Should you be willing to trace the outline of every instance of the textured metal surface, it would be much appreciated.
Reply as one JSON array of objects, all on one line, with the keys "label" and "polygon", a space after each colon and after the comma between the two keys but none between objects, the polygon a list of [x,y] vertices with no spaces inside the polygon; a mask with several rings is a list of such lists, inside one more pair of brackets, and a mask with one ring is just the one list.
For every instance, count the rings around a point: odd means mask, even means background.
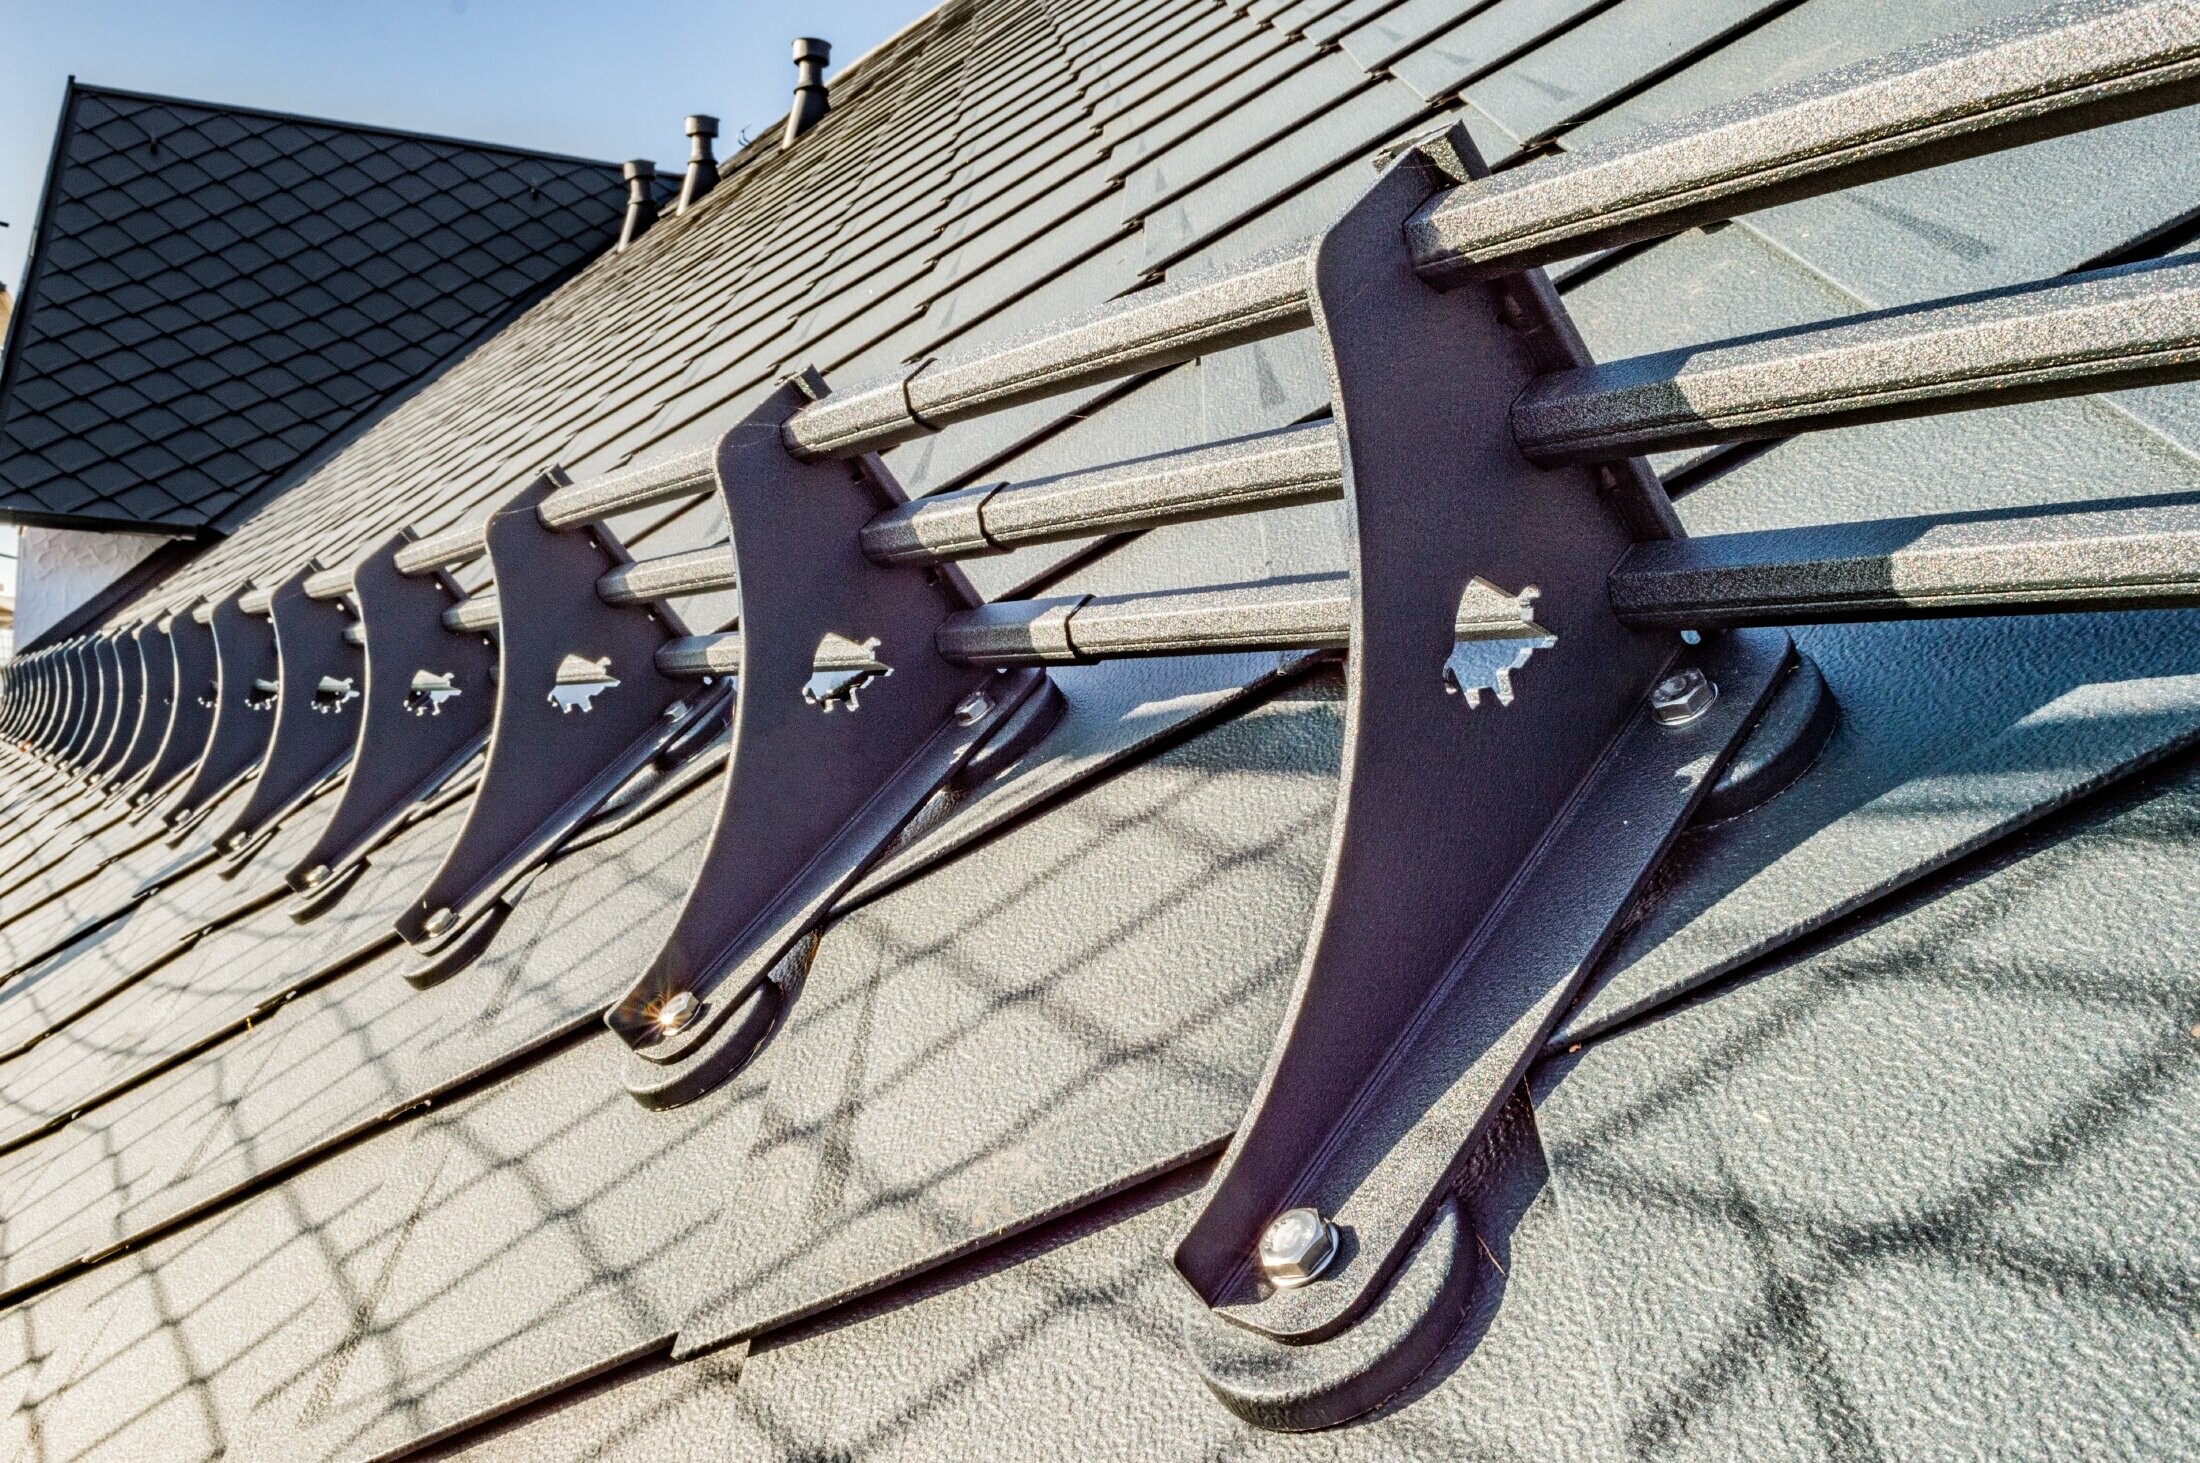
[{"label": "textured metal surface", "polygon": [[2200,19],[2183,0],[2078,0],[1674,121],[1613,142],[1467,184],[1432,203],[1407,226],[1416,261],[1432,280],[1486,278],[1897,173],[2190,102],[2200,81]]},{"label": "textured metal surface", "polygon": [[119,789],[149,767],[158,752],[175,710],[175,663],[167,632],[155,621],[148,621],[133,632],[142,688],[140,713],[133,726],[127,747],[109,771],[106,784],[109,791]]},{"label": "textured metal surface", "polygon": [[394,562],[411,538],[400,532],[357,566],[350,579],[362,622],[368,626],[357,749],[349,773],[316,840],[285,876],[294,889],[308,889],[334,877],[392,827],[410,806],[451,775],[484,744],[495,708],[495,647],[481,638],[448,634],[439,617],[456,593],[445,576],[403,574]]},{"label": "textured metal surface", "polygon": [[1965,854],[2174,751],[2200,731],[2200,659],[2187,612],[2022,620],[1988,619],[1799,629],[1797,641],[1824,673],[1843,717],[1805,783],[1746,816],[1694,831],[1677,845],[1644,907],[1553,1040],[1561,1045],[1637,1017],[1940,870]]},{"label": "textured metal surface", "polygon": [[2200,816],[2188,757],[2095,808],[2042,826],[1945,884],[1719,995],[1586,1046],[1538,1074],[1535,1113],[1587,1300],[1598,1318],[1621,1427],[1653,1450],[1710,1433],[1742,1455],[1852,1454],[1866,1443],[1883,1457],[1959,1456],[1986,1437],[2008,1455],[2032,1458],[2180,1456],[2200,1429],[2190,1342],[2192,1137],[2200,1112],[2193,1062],[2191,856]]},{"label": "textured metal surface", "polygon": [[[2180,1106],[2086,1083],[2093,1015],[2039,1000],[2153,928],[2108,909],[2109,936],[2081,939],[2095,879],[2146,879],[2174,921],[2184,840],[2160,822],[2109,834],[2160,866],[2089,864],[1997,895],[2029,926],[1957,914],[1950,943],[1894,944],[1837,976],[1838,1019],[1813,1024],[1786,1007],[1723,1044],[1697,1020],[1777,978],[1728,980],[1669,1010],[1709,969],[1763,971],[1766,951],[1906,885],[1929,907],[1990,866],[1945,860],[2156,757],[2192,727],[2188,615],[2151,612],[1802,628],[1841,703],[1835,736],[1802,778],[1750,810],[1690,829],[1632,912],[1625,967],[1660,962],[1584,1057],[1677,1031],[1659,1071],[1627,1082],[1683,1121],[1607,1140],[1609,1107],[1567,1130],[1622,1173],[1620,1196],[1545,1185],[1535,1123],[1515,1098],[1461,1181],[1472,1309],[1429,1373],[1362,1421],[1312,1436],[1253,1432],[1204,1387],[1183,1338],[1225,1335],[1164,1263],[1211,1174],[1202,1164],[1134,1182],[1195,1126],[1219,1142],[1251,1090],[1314,893],[1339,737],[1325,650],[1131,658],[1052,668],[1061,720],[925,804],[905,842],[834,904],[801,997],[755,1075],[786,1104],[773,1148],[740,1108],[649,1113],[619,1092],[621,1045],[589,1030],[656,950],[695,883],[728,741],[634,780],[441,960],[400,949],[304,989],[316,924],[372,932],[422,883],[466,805],[400,831],[322,896],[240,916],[137,974],[247,890],[54,767],[0,749],[0,947],[68,946],[0,988],[0,1030],[24,1034],[115,986],[50,1052],[0,1056],[0,1094],[26,1120],[83,1092],[93,1105],[0,1156],[0,1282],[40,1287],[0,1309],[0,1409],[23,1394],[0,1453],[132,1460],[309,1455],[322,1443],[488,1457],[877,1456],[1936,1456],[1990,1443],[2015,1457],[2114,1455],[2124,1417],[2148,1454],[2180,1451]],[[1494,155],[1585,109],[1590,132],[1717,102],[2009,8],[2000,0],[1891,11],[1865,0],[1810,0],[1711,42],[1747,5],[1172,0],[983,0],[942,10],[836,81],[834,117],[790,150],[739,153],[710,197],[441,372],[176,572],[161,603],[364,557],[399,527],[477,523],[528,463],[565,462],[581,477],[704,447],[803,362],[857,382],[1089,311],[1176,247],[1222,264],[1320,231],[1366,184],[1351,119],[1449,68],[1446,32],[1497,40],[1457,112]],[[1614,359],[2027,282],[2175,239],[2192,154],[2174,113],[1805,201],[1570,267],[1560,287],[1600,354]],[[1912,518],[1932,543],[2051,511],[2178,508],[2200,487],[2190,386],[1814,433],[1768,449],[1659,461],[1706,541],[1777,532],[1800,565],[1814,525]],[[1329,391],[1312,330],[974,418],[894,450],[911,491],[1040,482],[1321,416]],[[1116,603],[1337,574],[1342,509],[1320,501],[1095,543],[1088,534],[968,561],[985,595]],[[1808,1250],[1856,1187],[1901,1198],[1982,1157],[1990,1175],[1921,1268],[1768,1269],[1706,1221],[1705,1153],[1736,1181],[1776,1261]],[[667,1320],[724,1273],[715,1229],[776,1224],[793,1259],[760,1288],[810,1315],[674,1364]],[[2051,1145],[1994,1168],[2000,1128],[1967,1110],[2003,1073],[2126,1142],[2064,1174]],[[1396,24],[1395,80],[1353,79],[1252,137],[1246,100],[1312,65],[1326,39]],[[649,561],[726,542],[717,505],[685,496],[618,510],[608,528]],[[2036,1217],[2037,1245],[1976,1248],[2001,1291],[1950,1276],[1978,1212]],[[1189,189],[1128,235],[1111,181],[1150,163]],[[242,874],[266,892],[319,833],[327,802],[300,811]],[[1791,1134],[1848,1167],[1771,1183]],[[1564,636],[1511,677],[1518,715],[1568,652]],[[1859,1246],[1880,1257],[1920,1237],[1903,1209]],[[453,1122],[403,1170],[418,1103]],[[680,640],[722,674],[739,636]],[[2183,1038],[2189,1018],[2155,1001],[2136,1020]],[[723,591],[691,620],[719,629],[742,607]],[[1932,987],[1934,1020],[1906,1022],[1910,987]],[[142,597],[92,631],[136,626]]]},{"label": "textured metal surface", "polygon": [[0,396],[0,478],[14,512],[83,525],[206,526],[386,401],[510,310],[608,244],[617,225],[617,175],[603,163],[71,85]]},{"label": "textured metal surface", "polygon": [[208,694],[212,702],[212,720],[204,750],[189,778],[162,813],[171,827],[207,807],[210,801],[257,765],[264,755],[272,730],[278,668],[272,623],[241,609],[241,590],[215,603],[210,625],[216,672]]},{"label": "textured metal surface", "polygon": [[495,593],[483,591],[452,603],[441,612],[441,624],[452,634],[485,636],[497,632],[501,621],[501,601]]},{"label": "textured metal surface", "polygon": [[597,594],[609,605],[638,604],[670,596],[736,588],[732,551],[729,547],[718,546],[629,563],[607,573],[596,585]]},{"label": "textured metal surface", "polygon": [[1611,597],[1615,612],[1631,623],[1677,628],[1986,613],[2031,613],[2191,604],[2200,598],[2200,509],[2177,504],[2028,515],[1983,514],[1961,519],[1900,519],[1693,538],[1637,547],[1612,570]]},{"label": "textured metal surface", "polygon": [[[593,591],[596,581],[620,560],[600,535],[590,530],[558,532],[543,525],[536,509],[562,481],[546,474],[491,518],[486,539],[500,591],[529,609],[498,633],[497,708],[485,768],[464,824],[429,884],[398,919],[399,932],[417,948],[431,948],[476,920],[503,887],[549,850],[662,746],[675,729],[693,691],[658,674],[652,654],[672,633],[661,609],[606,606]],[[584,697],[560,697],[568,666],[592,666],[598,693]]]},{"label": "textured metal surface", "polygon": [[[814,390],[790,384],[726,437],[717,464],[744,601],[740,682],[724,801],[693,892],[663,950],[606,1018],[638,1056],[628,1072],[628,1087],[646,1100],[681,1101],[746,1058],[754,1037],[723,1051],[717,1037],[753,989],[890,843],[906,821],[1031,688],[947,662],[932,643],[939,622],[972,599],[966,585],[920,568],[873,565],[857,543],[862,525],[901,496],[874,459],[855,464],[799,462],[783,447],[782,426],[815,396]],[[819,653],[837,642],[877,655],[871,670],[819,671]],[[701,999],[701,1014],[674,1032],[657,1024],[664,1001],[681,990]],[[957,708],[982,688],[992,699],[977,718],[958,718]]]},{"label": "textured metal surface", "polygon": [[457,567],[481,558],[488,553],[483,524],[467,524],[439,533],[413,539],[398,550],[394,561],[399,573],[416,576],[425,575],[437,569]]},{"label": "textured metal surface", "polygon": [[284,814],[350,757],[362,720],[360,707],[365,668],[363,652],[343,636],[354,617],[344,605],[310,599],[304,589],[310,565],[274,588],[271,603],[280,688],[267,750],[253,781],[251,794],[232,820],[213,835],[218,847],[239,848]]},{"label": "textured metal surface", "polygon": [[[1417,1231],[1458,1144],[1438,1145],[1424,1185],[1420,1149],[1401,1143],[1407,1176],[1385,1191],[1382,1163],[1363,1152],[1326,1187],[1317,1181],[1345,1119],[1383,1100],[1384,1053],[1444,991],[1446,977],[1612,742],[1637,716],[1673,645],[1619,627],[1603,603],[1602,576],[1629,539],[1586,474],[1537,470],[1515,452],[1505,423],[1506,381],[1525,381],[1537,364],[1532,344],[1500,322],[1496,292],[1478,288],[1441,296],[1414,275],[1395,231],[1441,180],[1417,153],[1403,158],[1316,246],[1317,319],[1329,350],[1346,457],[1355,605],[1348,675],[1354,701],[1329,876],[1289,1014],[1207,1208],[1172,1258],[1205,1300],[1254,1330],[1309,1340],[1335,1332],[1371,1304]],[[1515,705],[1474,707],[1444,677],[1461,586],[1477,575],[1515,593],[1539,587],[1538,620],[1559,638]],[[1323,1284],[1288,1293],[1252,1288],[1247,1265],[1268,1218],[1309,1199],[1330,1215],[1355,1191],[1373,1200],[1360,1235]],[[1473,394],[1414,391],[1408,382],[1435,378],[1480,382]],[[1491,1058],[1516,1071],[1521,1055],[1493,1032]],[[1505,768],[1505,781],[1461,775],[1471,767]],[[1386,1122],[1375,1151],[1408,1135]],[[1477,1130],[1479,1112],[1456,1133],[1461,1144]],[[1622,876],[1619,903],[1641,870]]]},{"label": "textured metal surface", "polygon": [[1539,461],[1585,461],[1884,420],[2191,379],[2200,373],[2200,264],[2153,262],[1852,321],[1591,366],[1537,381],[1515,405],[1514,429],[1524,452]]},{"label": "textured metal surface", "polygon": [[917,500],[865,524],[861,539],[866,553],[878,562],[919,562],[1003,551],[1020,544],[1053,542],[1341,497],[1342,463],[1332,426],[1317,423],[1158,458],[1137,460],[1050,479],[1010,484],[993,483]]},{"label": "textured metal surface", "polygon": [[785,1027],[764,1054],[771,1078],[755,1148],[681,1332],[685,1350],[753,1332],[908,1276],[1221,1144],[1255,1082],[1318,888],[1340,733],[1340,687],[1332,675],[1131,768],[859,910],[827,931]]},{"label": "textured metal surface", "polygon": [[143,796],[159,797],[202,760],[212,728],[214,706],[218,693],[218,665],[212,631],[186,611],[171,616],[166,633],[173,663],[174,707],[158,750],[143,782]]},{"label": "textured metal surface", "polygon": [[790,449],[810,456],[848,456],[893,445],[967,417],[1122,377],[1305,326],[1307,320],[1305,251],[1293,248],[1222,272],[1148,290],[1107,310],[978,351],[931,359],[896,380],[836,392],[791,419],[786,430]]},{"label": "textured metal surface", "polygon": [[538,510],[546,527],[567,529],[668,501],[710,494],[716,487],[714,449],[703,448],[562,487],[547,498]]},{"label": "textured metal surface", "polygon": [[[1304,575],[1291,581],[1211,590],[997,602],[950,618],[939,630],[939,647],[948,657],[980,665],[1076,664],[1117,657],[1162,656],[1270,649],[1344,649],[1350,636],[1352,597],[1347,575]],[[1477,578],[1466,584],[1451,615],[1454,642],[1526,641],[1542,634],[1519,599]]]}]

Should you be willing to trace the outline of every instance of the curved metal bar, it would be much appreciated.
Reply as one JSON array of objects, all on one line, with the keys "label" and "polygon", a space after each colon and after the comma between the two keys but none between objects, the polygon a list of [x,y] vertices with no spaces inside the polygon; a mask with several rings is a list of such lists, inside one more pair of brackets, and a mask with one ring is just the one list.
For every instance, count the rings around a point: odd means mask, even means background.
[{"label": "curved metal bar", "polygon": [[[1199,1215],[1172,1254],[1176,1267],[1224,1321],[1301,1344],[1337,1336],[1375,1306],[1535,1052],[1561,1005],[1741,732],[1779,663],[1754,643],[1725,642],[1711,662],[1725,692],[1697,725],[1676,732],[1650,723],[1645,699],[1681,648],[1673,636],[1626,628],[1606,604],[1605,577],[1641,521],[1584,469],[1538,469],[1513,447],[1506,414],[1513,398],[1571,332],[1540,277],[1440,294],[1415,274],[1399,228],[1443,180],[1424,157],[1407,155],[1323,237],[1314,250],[1315,327],[1325,336],[1345,457],[1354,568],[1345,752],[1329,865],[1292,1001],[1260,1087]],[[1476,694],[1477,648],[1454,639],[1455,607],[1477,579],[1532,599],[1542,639],[1519,641],[1485,694]],[[1294,1289],[1270,1286],[1254,1261],[1269,1221],[1304,1205],[1333,1222],[1342,1245],[1320,1280]],[[1428,390],[1429,382],[1472,383],[1471,389]]]},{"label": "curved metal bar", "polygon": [[[526,607],[500,624],[497,709],[481,783],[462,827],[423,893],[398,917],[397,930],[414,947],[430,951],[448,943],[492,905],[503,888],[548,854],[630,776],[644,766],[700,708],[695,686],[663,676],[654,665],[655,650],[680,632],[664,607],[607,606],[595,591],[596,582],[626,558],[600,526],[560,532],[544,525],[537,509],[566,480],[551,472],[522,491],[488,520],[486,541],[501,604]],[[700,698],[714,708],[724,694],[721,686]]]},{"label": "curved metal bar", "polygon": [[106,780],[121,762],[133,743],[146,711],[143,660],[139,644],[140,626],[117,633],[113,640],[118,686],[115,715],[103,739],[103,746],[88,769],[90,775],[105,788]]},{"label": "curved metal bar", "polygon": [[320,601],[307,596],[305,585],[319,567],[309,563],[276,587],[270,599],[270,619],[277,652],[279,688],[272,731],[251,794],[230,824],[215,838],[216,846],[234,851],[291,810],[350,756],[361,719],[358,708],[364,671],[363,652],[344,637],[353,617],[340,601]]},{"label": "curved metal bar", "polygon": [[150,766],[164,739],[175,708],[175,665],[169,638],[156,619],[140,626],[134,636],[140,658],[141,710],[129,746],[110,774],[106,786],[110,792],[119,791]]},{"label": "curved metal bar", "polygon": [[171,828],[202,809],[260,763],[272,733],[279,670],[272,623],[245,610],[241,602],[246,589],[241,588],[215,604],[210,619],[217,668],[214,712],[204,754],[182,792],[162,816]]},{"label": "curved metal bar", "polygon": [[105,687],[99,661],[108,641],[106,636],[91,636],[83,642],[73,660],[77,680],[72,699],[74,704],[67,734],[55,755],[73,777],[81,768],[85,752],[95,733],[103,707]]},{"label": "curved metal bar", "polygon": [[148,802],[165,794],[199,764],[208,750],[219,691],[217,657],[211,628],[197,620],[189,605],[171,614],[166,635],[172,659],[173,705],[168,725],[134,802]]},{"label": "curved metal bar", "polygon": [[[782,446],[782,427],[823,390],[816,377],[784,387],[725,436],[717,466],[743,598],[740,686],[724,800],[687,902],[654,964],[606,1015],[607,1024],[636,1051],[626,1067],[629,1091],[654,1106],[689,1100],[741,1066],[764,1030],[730,1018],[747,1011],[766,974],[820,921],[832,898],[855,881],[931,794],[1038,683],[1036,672],[1002,674],[949,662],[934,643],[941,622],[977,600],[958,574],[874,563],[862,551],[859,532],[878,513],[906,500],[877,460],[801,462]],[[692,1017],[674,1028],[663,1013],[691,1009]]]},{"label": "curved metal bar", "polygon": [[53,707],[40,739],[41,749],[49,760],[58,760],[86,709],[85,694],[84,657],[90,645],[89,637],[79,637],[58,652]]},{"label": "curved metal bar", "polygon": [[341,874],[393,827],[400,817],[479,750],[487,737],[496,703],[496,645],[486,636],[453,634],[442,625],[442,612],[464,596],[448,575],[437,571],[409,575],[398,568],[398,555],[417,538],[409,528],[390,538],[356,567],[350,579],[366,634],[363,711],[351,771],[320,836],[285,877],[299,891],[322,887]]},{"label": "curved metal bar", "polygon": [[93,663],[98,691],[97,711],[87,737],[76,753],[82,775],[92,779],[121,721],[123,692],[120,647],[125,631],[111,631],[99,637]]}]

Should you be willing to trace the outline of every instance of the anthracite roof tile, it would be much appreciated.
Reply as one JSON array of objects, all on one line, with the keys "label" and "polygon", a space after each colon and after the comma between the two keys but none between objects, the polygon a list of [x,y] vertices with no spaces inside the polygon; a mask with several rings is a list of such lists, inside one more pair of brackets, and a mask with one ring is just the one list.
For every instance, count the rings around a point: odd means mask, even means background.
[{"label": "anthracite roof tile", "polygon": [[[344,414],[317,413],[318,434],[290,431],[200,482],[217,484],[225,505],[274,486],[286,468],[616,236],[624,190],[610,165],[72,85],[26,287],[14,313],[0,400],[0,515],[89,526],[196,529],[213,521],[198,485],[145,513],[153,499],[71,491],[63,508],[55,480],[89,470],[81,452],[56,474],[51,428],[21,429],[43,414],[117,455],[176,431],[181,422],[162,416],[118,434],[82,411],[55,416],[67,397],[97,395],[98,409],[119,426],[147,403],[105,390],[156,365],[199,367],[182,378],[235,413],[310,381],[352,372],[360,389],[343,392]],[[335,351],[346,328],[314,320],[339,300],[396,330],[367,353]],[[320,355],[315,368],[264,369]],[[128,319],[129,331],[86,329]],[[138,455],[120,469],[168,459]]]}]

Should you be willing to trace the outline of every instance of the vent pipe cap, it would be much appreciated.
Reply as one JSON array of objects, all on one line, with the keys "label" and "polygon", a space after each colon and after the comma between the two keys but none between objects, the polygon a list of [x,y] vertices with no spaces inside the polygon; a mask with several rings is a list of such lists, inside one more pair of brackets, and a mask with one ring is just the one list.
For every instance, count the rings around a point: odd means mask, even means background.
[{"label": "vent pipe cap", "polygon": [[624,252],[656,221],[658,210],[654,195],[655,165],[651,160],[637,159],[624,164],[623,173],[630,190],[627,210],[616,252]]},{"label": "vent pipe cap", "polygon": [[790,146],[829,112],[829,96],[822,74],[830,59],[830,43],[819,38],[796,38],[792,45],[792,54],[798,73],[793,105],[788,116],[781,147]]},{"label": "vent pipe cap", "polygon": [[718,136],[720,128],[718,118],[700,114],[687,116],[684,125],[685,134],[691,139],[691,151],[676,209],[676,215],[683,215],[713,189],[719,181],[720,174],[712,149],[712,140]]}]

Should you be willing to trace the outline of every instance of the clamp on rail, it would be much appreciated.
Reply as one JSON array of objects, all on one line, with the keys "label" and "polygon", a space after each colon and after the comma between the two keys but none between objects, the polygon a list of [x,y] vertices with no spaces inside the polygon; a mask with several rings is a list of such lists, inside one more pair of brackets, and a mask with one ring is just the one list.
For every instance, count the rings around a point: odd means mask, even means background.
[{"label": "clamp on rail", "polygon": [[743,608],[738,633],[693,648],[694,659],[738,666],[741,686],[720,813],[688,899],[658,959],[606,1015],[607,1024],[634,1050],[625,1070],[628,1090],[651,1105],[684,1101],[717,1084],[748,1059],[778,1016],[782,990],[772,971],[821,921],[830,903],[882,855],[909,820],[1041,687],[1043,676],[960,664],[941,653],[939,627],[979,600],[953,566],[877,563],[859,545],[863,526],[906,500],[876,455],[801,461],[784,444],[785,425],[824,394],[813,374],[789,383],[725,436],[716,453],[716,478],[727,512]]}]

